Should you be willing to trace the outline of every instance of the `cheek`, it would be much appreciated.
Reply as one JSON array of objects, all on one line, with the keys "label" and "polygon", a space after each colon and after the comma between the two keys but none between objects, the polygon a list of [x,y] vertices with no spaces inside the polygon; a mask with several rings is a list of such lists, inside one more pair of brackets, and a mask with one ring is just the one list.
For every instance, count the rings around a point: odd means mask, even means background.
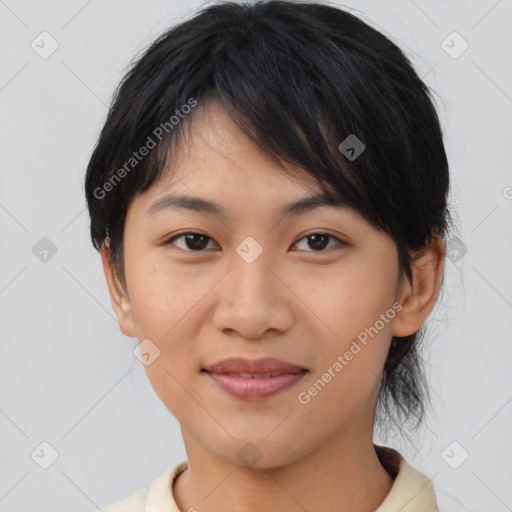
[{"label": "cheek", "polygon": [[174,266],[162,254],[157,254],[153,258],[133,257],[127,271],[131,294],[132,312],[139,332],[145,337],[154,337],[166,343],[171,340],[176,338],[176,332],[185,325],[198,325],[197,319],[191,324],[189,317],[194,314],[194,309],[212,285],[214,281],[199,270],[192,270],[191,267],[178,269]]},{"label": "cheek", "polygon": [[[392,306],[396,285],[396,269],[390,268],[386,271],[385,267],[368,262],[368,264],[363,264],[340,266],[334,266],[320,273],[303,274],[300,280],[301,286],[300,296],[305,298],[305,303],[314,315],[323,333],[327,334],[328,338],[334,340],[339,348],[354,338],[361,332],[370,327]],[[391,332],[387,322],[384,331]]]},{"label": "cheek", "polygon": [[315,318],[313,331],[318,342],[317,346],[318,356],[314,371],[307,385],[298,390],[306,393],[305,400],[310,396],[310,403],[298,406],[312,424],[312,429],[322,433],[328,428],[325,423],[325,418],[329,418],[333,429],[337,425],[348,425],[354,417],[359,417],[360,413],[371,414],[370,402],[377,394],[381,375],[390,346],[392,323],[395,312],[391,307],[393,299],[392,287],[388,287],[386,282],[369,279],[365,275],[352,274],[330,280],[326,293],[310,297],[315,300],[311,308],[322,319],[321,323]]},{"label": "cheek", "polygon": [[[381,374],[389,349],[392,333],[392,326],[396,311],[392,308],[398,273],[398,268],[394,266],[394,259],[359,258],[343,266],[333,267],[323,275],[303,281],[307,292],[307,304],[315,314],[313,333],[318,342],[319,358],[314,377],[320,380],[318,387],[322,390],[316,401],[316,408],[325,409],[326,415],[333,403],[339,403],[341,408],[339,412],[342,416],[349,410],[354,410],[366,403],[371,395],[377,390]],[[334,410],[329,414],[337,414]]]},{"label": "cheek", "polygon": [[131,263],[130,286],[133,316],[139,340],[150,339],[160,351],[158,357],[150,364],[145,366],[145,370],[153,389],[172,414],[178,417],[185,417],[190,406],[190,393],[195,396],[195,374],[199,369],[190,365],[198,351],[197,341],[201,321],[198,315],[200,311],[199,303],[213,284],[209,278],[192,278],[188,272],[179,272],[164,262],[144,262],[140,259],[134,258]]}]

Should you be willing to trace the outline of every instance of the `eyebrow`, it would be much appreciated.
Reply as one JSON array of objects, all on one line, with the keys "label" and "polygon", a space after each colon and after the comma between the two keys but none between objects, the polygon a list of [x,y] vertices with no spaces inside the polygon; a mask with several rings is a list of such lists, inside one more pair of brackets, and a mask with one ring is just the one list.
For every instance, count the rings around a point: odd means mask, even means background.
[{"label": "eyebrow", "polygon": [[[166,195],[156,201],[147,211],[147,216],[153,216],[158,212],[164,210],[172,210],[183,209],[196,212],[213,214],[226,219],[233,218],[226,209],[220,205],[208,200],[202,198],[184,195]],[[280,209],[275,216],[299,215],[320,207],[326,206],[337,207],[347,207],[346,203],[341,197],[328,195],[324,193],[320,193],[308,196],[284,205]]]}]

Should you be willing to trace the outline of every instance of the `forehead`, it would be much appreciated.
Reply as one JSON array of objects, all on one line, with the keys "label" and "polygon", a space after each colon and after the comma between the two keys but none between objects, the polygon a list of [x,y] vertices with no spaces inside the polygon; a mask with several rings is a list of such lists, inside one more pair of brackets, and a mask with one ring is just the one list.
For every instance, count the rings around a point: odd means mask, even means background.
[{"label": "forehead", "polygon": [[282,185],[286,182],[294,189],[301,187],[307,190],[318,186],[317,181],[307,170],[291,163],[285,163],[281,160],[273,159],[265,152],[241,129],[216,100],[209,100],[200,104],[190,121],[186,120],[175,145],[169,154],[166,168],[161,181],[162,188],[169,188],[179,181],[198,178],[196,171],[201,171],[201,179],[214,179],[218,186],[236,175],[242,175],[245,181],[253,178],[263,185],[272,185],[278,182]]},{"label": "forehead", "polygon": [[334,212],[360,224],[367,224],[360,213],[347,205],[342,196],[326,183],[322,187],[315,177],[297,165],[275,161],[244,133],[217,102],[213,101],[201,106],[194,114],[193,122],[180,133],[179,144],[173,148],[161,178],[133,202],[129,209],[138,216],[142,216],[144,224],[176,214],[193,212],[216,217],[226,222],[236,222],[240,217],[256,222],[260,219],[275,222],[286,217],[290,218],[325,207],[331,207]]},{"label": "forehead", "polygon": [[[256,200],[257,196],[265,195],[269,200],[320,193],[323,189],[315,177],[299,166],[274,160],[244,133],[217,102],[212,101],[198,108],[190,125],[185,125],[179,135],[178,144],[173,146],[169,153],[166,165],[161,177],[142,195],[147,199],[146,203],[161,198],[170,192],[174,192],[191,197],[195,195],[214,195],[225,200],[248,193],[250,199]],[[155,213],[157,206],[150,211]]]}]

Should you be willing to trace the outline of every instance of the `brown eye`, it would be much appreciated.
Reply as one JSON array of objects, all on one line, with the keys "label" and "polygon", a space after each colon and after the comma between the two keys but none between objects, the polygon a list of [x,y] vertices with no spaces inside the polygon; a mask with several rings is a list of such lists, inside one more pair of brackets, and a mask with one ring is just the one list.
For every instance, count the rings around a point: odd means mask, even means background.
[{"label": "brown eye", "polygon": [[[175,236],[166,242],[166,244],[173,244],[186,251],[195,252],[200,252],[208,245],[208,241],[213,240],[207,236],[200,233],[189,232],[188,233],[184,233]],[[174,242],[178,240],[182,240],[181,246]]]},{"label": "brown eye", "polygon": [[[345,243],[333,235],[326,233],[313,233],[302,238],[296,245],[303,240],[307,240],[306,245],[313,250],[304,249],[308,252],[321,252],[327,247],[330,240],[338,241],[338,244],[342,245]],[[304,250],[303,248],[299,250]]]}]

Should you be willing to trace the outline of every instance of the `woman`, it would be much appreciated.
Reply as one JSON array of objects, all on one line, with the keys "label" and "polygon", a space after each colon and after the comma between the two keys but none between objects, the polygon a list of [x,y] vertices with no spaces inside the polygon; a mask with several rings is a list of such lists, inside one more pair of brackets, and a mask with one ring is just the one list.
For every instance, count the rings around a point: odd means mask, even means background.
[{"label": "woman", "polygon": [[104,512],[254,510],[388,512],[437,511],[435,489],[426,476],[408,464],[398,451],[373,443],[374,426],[422,420],[427,394],[418,349],[422,325],[434,306],[442,281],[447,225],[448,165],[439,121],[428,90],[398,46],[349,12],[322,4],[272,1],[251,4],[219,3],[164,33],[137,61],[121,83],[87,169],[86,186],[93,245],[100,251],[112,303],[123,334],[138,338],[142,361],[154,390],[180,424],[188,460],[173,465],[148,486],[105,508]]}]

